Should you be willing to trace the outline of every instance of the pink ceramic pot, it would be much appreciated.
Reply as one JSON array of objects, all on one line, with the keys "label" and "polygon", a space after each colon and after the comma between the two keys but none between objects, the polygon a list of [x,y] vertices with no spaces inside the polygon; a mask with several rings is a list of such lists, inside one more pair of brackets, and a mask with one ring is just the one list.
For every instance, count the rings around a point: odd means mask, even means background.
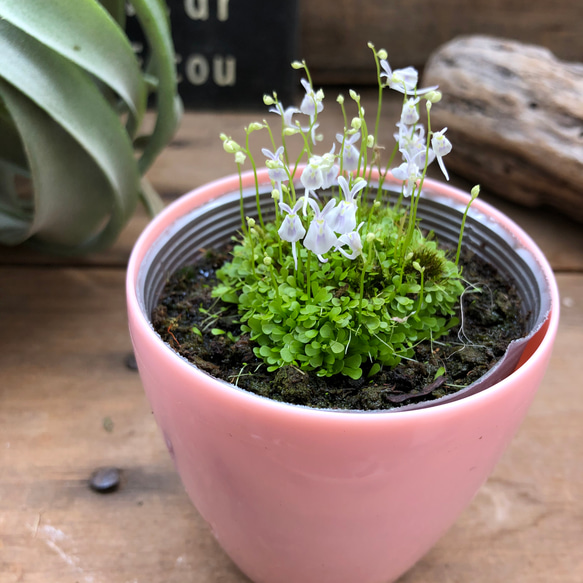
[{"label": "pink ceramic pot", "polygon": [[[451,525],[485,481],[523,419],[546,369],[559,320],[558,292],[551,268],[532,240],[508,218],[479,200],[473,204],[480,224],[490,223],[535,263],[542,273],[551,308],[544,324],[530,341],[516,370],[489,389],[457,401],[425,409],[396,412],[354,412],[319,410],[279,403],[246,392],[202,373],[173,352],[152,329],[148,314],[160,286],[151,274],[151,265],[159,262],[161,275],[191,258],[196,249],[189,249],[185,214],[227,192],[238,191],[238,177],[233,176],[196,189],[173,203],[148,226],[136,244],[128,266],[127,293],[130,329],[142,382],[160,428],[190,498],[232,560],[256,583],[387,583],[395,580],[429,550]],[[450,206],[466,206],[467,194],[428,180],[425,186],[440,198],[448,197]],[[173,237],[179,240],[177,255],[185,255],[177,261],[164,245]],[[246,174],[243,182],[249,187],[253,178]],[[226,235],[219,220],[218,234]],[[235,222],[239,211],[235,203]]]}]

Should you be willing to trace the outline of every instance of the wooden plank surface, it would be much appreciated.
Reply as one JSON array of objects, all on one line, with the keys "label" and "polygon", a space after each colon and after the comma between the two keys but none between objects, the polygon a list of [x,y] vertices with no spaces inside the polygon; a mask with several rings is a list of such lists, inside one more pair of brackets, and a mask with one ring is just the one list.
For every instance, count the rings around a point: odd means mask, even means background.
[{"label": "wooden plank surface", "polygon": [[[246,580],[223,554],[183,491],[147,405],[136,373],[123,366],[130,344],[126,328],[122,269],[104,269],[3,267],[2,272],[0,345],[2,380],[0,398],[0,583],[29,583],[242,583]],[[564,308],[557,345],[549,371],[527,419],[493,475],[451,531],[404,579],[402,583],[424,583],[431,581],[542,583],[580,583],[583,575],[583,417],[578,366],[583,337],[583,275],[559,275]],[[89,489],[86,483],[93,469],[110,465],[122,469],[123,482],[118,492],[100,496]]]},{"label": "wooden plank surface", "polygon": [[545,46],[563,60],[582,62],[583,38],[581,34],[582,5],[576,0],[475,0],[450,0],[438,2],[430,0],[370,0],[363,2],[356,0],[322,0],[318,2],[302,0],[300,4],[301,35],[300,56],[308,61],[317,82],[335,84],[374,84],[374,64],[366,43],[371,40],[377,47],[387,49],[391,66],[400,67],[411,65],[422,68],[431,53],[444,43],[459,35],[484,34]]},{"label": "wooden plank surface", "polygon": [[[131,348],[125,315],[124,270],[130,248],[148,219],[142,211],[134,217],[113,250],[84,259],[61,261],[22,249],[0,249],[0,583],[243,583],[248,580],[229,561],[186,496],[156,428],[136,373],[123,364]],[[583,343],[583,231],[567,218],[541,210],[522,209],[491,194],[484,195],[522,224],[545,251],[557,273],[564,304],[558,339],[549,371],[527,419],[493,475],[449,533],[401,582],[512,583],[583,582],[583,415],[578,364]],[[231,158],[223,152],[217,136],[221,130],[238,137],[249,116],[238,114],[188,114],[172,146],[164,152],[149,175],[167,201],[204,182],[233,171]],[[116,493],[101,496],[90,490],[87,481],[93,470],[106,465],[122,469],[122,485]],[[338,112],[322,118],[325,129],[338,121]]]}]

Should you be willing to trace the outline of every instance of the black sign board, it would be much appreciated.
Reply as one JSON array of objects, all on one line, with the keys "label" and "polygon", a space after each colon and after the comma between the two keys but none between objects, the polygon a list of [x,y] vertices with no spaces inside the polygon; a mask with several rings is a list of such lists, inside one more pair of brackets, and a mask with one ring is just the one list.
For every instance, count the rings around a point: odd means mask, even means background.
[{"label": "black sign board", "polygon": [[[298,76],[289,64],[297,58],[298,20],[298,0],[271,1],[267,0],[167,0],[173,37],[177,56],[177,70],[179,81],[179,92],[187,108],[206,109],[263,109],[262,95],[276,91],[280,100],[286,105],[290,105],[296,90]],[[130,8],[127,23],[127,32],[138,53],[145,58],[147,54],[144,38]]]}]

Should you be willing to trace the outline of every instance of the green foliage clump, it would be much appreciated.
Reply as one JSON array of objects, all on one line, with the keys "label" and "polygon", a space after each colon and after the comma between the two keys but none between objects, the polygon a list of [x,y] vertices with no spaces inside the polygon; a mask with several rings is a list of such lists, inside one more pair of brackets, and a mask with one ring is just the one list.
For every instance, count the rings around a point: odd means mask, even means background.
[{"label": "green foliage clump", "polygon": [[256,344],[254,351],[273,370],[291,364],[305,370],[315,370],[320,377],[341,374],[357,379],[363,374],[363,363],[369,362],[368,374],[372,375],[383,366],[395,366],[403,358],[412,358],[415,344],[428,339],[436,339],[457,323],[454,313],[456,303],[463,289],[458,269],[433,240],[427,240],[417,228],[406,256],[402,257],[402,213],[389,206],[375,207],[368,226],[363,229],[364,249],[358,260],[348,259],[338,251],[329,254],[326,264],[309,258],[310,251],[300,248],[298,260],[303,269],[295,270],[289,243],[281,240],[273,223],[260,227],[256,224],[237,240],[232,259],[218,271],[219,282],[212,295],[237,304],[243,329]]}]

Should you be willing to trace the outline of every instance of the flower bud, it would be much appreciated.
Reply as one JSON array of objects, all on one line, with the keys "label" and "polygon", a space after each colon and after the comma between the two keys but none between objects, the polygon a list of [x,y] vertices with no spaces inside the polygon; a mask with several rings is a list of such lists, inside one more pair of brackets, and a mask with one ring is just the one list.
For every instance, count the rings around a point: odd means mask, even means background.
[{"label": "flower bud", "polygon": [[264,125],[258,122],[252,122],[248,127],[248,132],[250,133],[254,131],[260,130],[264,128]]},{"label": "flower bud", "polygon": [[366,144],[368,148],[373,148],[374,146],[374,137],[371,133],[367,138]]},{"label": "flower bud", "polygon": [[239,152],[241,148],[238,144],[229,138],[223,141],[223,147],[226,152],[229,153],[233,154]]},{"label": "flower bud", "polygon": [[253,228],[255,226],[256,222],[253,218],[249,217],[246,217],[247,223],[249,228]]},{"label": "flower bud", "polygon": [[266,255],[263,259],[263,263],[265,266],[269,266],[272,264],[272,260],[271,257],[267,256]]},{"label": "flower bud", "polygon": [[360,97],[358,93],[357,93],[352,89],[350,89],[349,92],[350,97],[355,101],[358,102],[360,101]]},{"label": "flower bud", "polygon": [[472,199],[473,199],[477,198],[480,192],[480,185],[475,185],[471,190],[470,194],[471,194]]},{"label": "flower bud", "polygon": [[237,151],[235,155],[235,162],[240,165],[244,164],[244,163],[246,159],[246,155],[241,151]]},{"label": "flower bud", "polygon": [[304,68],[306,63],[298,61],[295,61],[291,63],[291,67],[294,69],[298,70]]},{"label": "flower bud", "polygon": [[429,102],[434,103],[438,103],[442,98],[442,93],[438,91],[431,91],[425,95],[425,99]]},{"label": "flower bud", "polygon": [[382,60],[386,60],[388,58],[388,54],[386,50],[384,49],[380,49],[377,53],[378,58]]},{"label": "flower bud", "polygon": [[376,237],[375,233],[369,232],[371,233],[367,233],[366,237],[366,241],[370,243],[376,239]]},{"label": "flower bud", "polygon": [[362,122],[360,118],[358,117],[354,117],[351,121],[351,127],[356,130],[358,130],[361,128]]},{"label": "flower bud", "polygon": [[263,101],[265,105],[270,106],[268,105],[273,105],[275,104],[275,100],[270,95],[264,94],[263,97]]},{"label": "flower bud", "polygon": [[344,103],[344,96],[341,94],[340,93],[337,97],[336,101],[341,105]]},{"label": "flower bud", "polygon": [[427,101],[426,104],[426,108],[428,112],[430,111],[432,106],[432,102],[431,101]]},{"label": "flower bud", "polygon": [[276,200],[276,201],[280,199],[280,193],[278,189],[273,189],[271,195],[272,199]]},{"label": "flower bud", "polygon": [[300,130],[297,128],[290,127],[286,127],[283,131],[283,133],[285,136],[289,136],[297,134]]}]

